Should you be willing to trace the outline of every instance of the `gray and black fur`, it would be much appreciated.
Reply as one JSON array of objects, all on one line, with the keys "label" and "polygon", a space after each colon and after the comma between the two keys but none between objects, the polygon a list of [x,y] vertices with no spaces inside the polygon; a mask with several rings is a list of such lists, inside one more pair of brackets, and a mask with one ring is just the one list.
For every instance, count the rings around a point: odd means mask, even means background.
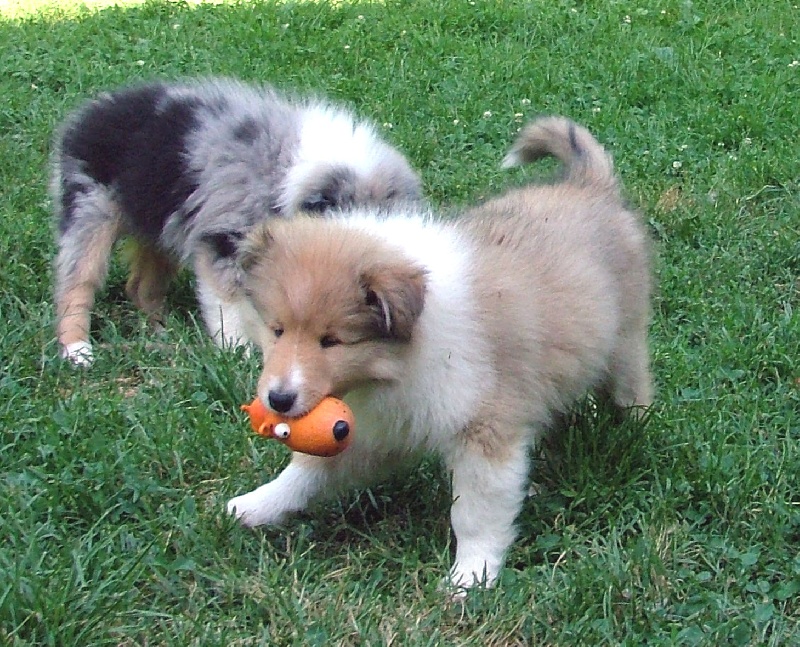
[{"label": "gray and black fur", "polygon": [[56,141],[51,185],[58,226],[58,253],[55,265],[55,294],[58,338],[63,354],[79,364],[92,362],[89,327],[95,293],[104,282],[114,243],[123,236],[131,237],[131,271],[126,290],[130,298],[156,322],[160,319],[168,283],[179,266],[188,264],[197,274],[199,299],[209,331],[221,345],[245,340],[247,314],[240,311],[239,273],[235,260],[238,243],[253,225],[270,217],[289,217],[300,211],[320,213],[361,205],[385,206],[420,199],[420,180],[403,156],[380,138],[373,128],[345,110],[317,100],[292,100],[267,87],[253,87],[231,80],[217,79],[174,84],[159,82],[122,89],[91,100],[67,119]]}]

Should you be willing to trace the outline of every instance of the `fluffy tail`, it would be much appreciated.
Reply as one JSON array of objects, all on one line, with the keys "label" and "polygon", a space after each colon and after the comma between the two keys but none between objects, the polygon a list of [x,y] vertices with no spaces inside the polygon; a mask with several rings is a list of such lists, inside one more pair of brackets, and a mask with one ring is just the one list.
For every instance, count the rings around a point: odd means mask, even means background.
[{"label": "fluffy tail", "polygon": [[567,181],[578,184],[600,184],[613,187],[616,183],[612,160],[595,138],[583,127],[566,118],[552,116],[539,118],[525,126],[502,162],[503,168],[508,168],[531,162],[547,156],[555,156],[565,167]]}]

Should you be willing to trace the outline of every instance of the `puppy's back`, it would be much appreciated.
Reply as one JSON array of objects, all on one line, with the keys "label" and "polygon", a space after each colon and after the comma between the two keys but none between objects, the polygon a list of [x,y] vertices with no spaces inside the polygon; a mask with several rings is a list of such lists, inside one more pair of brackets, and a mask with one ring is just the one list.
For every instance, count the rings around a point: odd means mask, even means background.
[{"label": "puppy's back", "polygon": [[[588,131],[566,119],[551,116],[528,125],[506,158],[506,166],[555,155],[565,166],[565,180],[549,184],[532,184],[511,190],[468,211],[455,223],[473,242],[474,286],[499,374],[509,377],[506,388],[532,394],[556,408],[564,408],[587,390],[611,380],[609,372],[617,360],[617,349],[633,338],[642,347],[648,318],[651,285],[648,237],[638,214],[622,203],[610,158]],[[647,378],[641,378],[643,397],[614,396],[621,402],[649,403]]]}]

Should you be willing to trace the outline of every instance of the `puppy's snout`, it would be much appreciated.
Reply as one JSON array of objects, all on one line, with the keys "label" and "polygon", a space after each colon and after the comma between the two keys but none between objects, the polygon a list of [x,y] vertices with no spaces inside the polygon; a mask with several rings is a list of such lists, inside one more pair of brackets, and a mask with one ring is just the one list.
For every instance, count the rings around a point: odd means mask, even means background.
[{"label": "puppy's snout", "polygon": [[279,413],[286,413],[292,408],[297,398],[297,393],[289,391],[281,391],[272,389],[268,392],[268,404],[273,410]]}]

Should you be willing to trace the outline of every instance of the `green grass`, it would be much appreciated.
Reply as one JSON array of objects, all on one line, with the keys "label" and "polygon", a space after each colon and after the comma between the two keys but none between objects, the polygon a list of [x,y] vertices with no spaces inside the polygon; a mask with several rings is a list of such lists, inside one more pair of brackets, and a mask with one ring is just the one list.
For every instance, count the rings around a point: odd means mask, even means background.
[{"label": "green grass", "polygon": [[[523,1],[389,0],[385,2],[193,4],[157,2],[103,10],[38,8],[2,12],[0,22],[0,321],[0,645],[83,645],[784,645],[800,643],[800,207],[798,193],[800,10],[794,1],[585,0]],[[646,425],[613,426],[587,404],[558,443],[562,459],[537,469],[544,492],[528,501],[519,523],[521,531],[497,589],[473,594],[463,606],[446,602],[436,588],[451,561],[448,483],[434,458],[367,492],[357,492],[281,528],[256,532],[241,529],[223,514],[224,501],[275,474],[288,459],[282,448],[250,435],[237,406],[252,397],[258,361],[216,351],[193,320],[189,279],[176,290],[167,337],[154,341],[137,312],[121,297],[124,274],[117,264],[95,311],[98,362],[91,371],[75,371],[56,360],[50,294],[53,243],[46,187],[50,133],[71,107],[97,91],[142,78],[222,74],[324,93],[375,120],[421,171],[434,204],[467,204],[542,171],[500,172],[499,162],[520,123],[539,113],[563,113],[587,125],[613,153],[630,200],[643,209],[657,243],[659,284],[651,336],[659,399]]]}]

